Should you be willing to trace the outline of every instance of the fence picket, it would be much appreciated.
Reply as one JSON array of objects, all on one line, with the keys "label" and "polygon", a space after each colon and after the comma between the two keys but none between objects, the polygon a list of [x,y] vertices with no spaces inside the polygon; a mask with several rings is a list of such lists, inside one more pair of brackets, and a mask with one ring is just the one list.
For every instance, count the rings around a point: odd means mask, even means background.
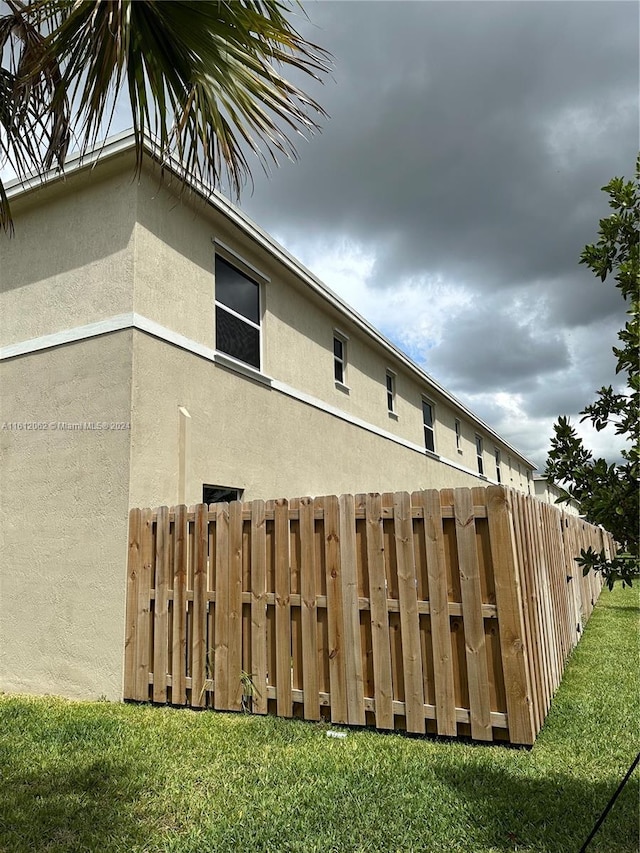
[{"label": "fence picket", "polygon": [[168,607],[169,567],[169,511],[167,506],[163,506],[157,509],[155,573],[155,591],[153,636],[154,640],[153,687],[153,701],[157,703],[166,703],[167,695],[168,648]]},{"label": "fence picket", "polygon": [[393,691],[386,584],[382,527],[382,503],[380,494],[368,494],[366,500],[366,544],[369,573],[369,584],[374,680],[376,726],[381,729],[394,729],[393,701]]},{"label": "fence picket", "polygon": [[195,510],[194,553],[193,610],[191,706],[198,708],[206,706],[205,684],[207,665],[207,570],[208,528],[208,513],[206,505],[197,505]]},{"label": "fence picket", "polygon": [[229,541],[228,594],[229,598],[228,625],[228,688],[229,692],[228,703],[229,710],[238,711],[242,709],[243,684],[242,673],[242,555],[243,523],[242,511],[244,505],[239,501],[234,501],[229,504]]},{"label": "fence picket", "polygon": [[363,675],[363,666],[360,637],[360,623],[357,579],[355,509],[354,496],[344,494],[339,499],[340,559],[344,626],[343,624],[343,647],[344,651],[348,723],[355,725],[365,725],[365,717]]},{"label": "fence picket", "polygon": [[510,505],[507,490],[501,486],[487,488],[487,509],[492,552],[494,556],[494,570],[497,605],[498,609],[501,652],[506,692],[509,732],[512,743],[533,744],[535,739],[531,691],[525,656],[525,643],[523,610]]},{"label": "fence picket", "polygon": [[140,580],[138,587],[137,616],[136,649],[137,664],[136,669],[136,692],[134,698],[140,701],[149,701],[149,681],[151,662],[152,639],[150,595],[153,572],[154,551],[153,544],[152,511],[148,508],[141,510],[140,534],[141,546],[141,557]]},{"label": "fence picket", "polygon": [[454,494],[454,506],[459,564],[460,582],[469,690],[470,718],[472,737],[479,740],[493,740],[492,730],[487,659],[478,559],[476,547],[476,538],[471,490],[464,488],[456,488]]},{"label": "fence picket", "polygon": [[171,700],[174,705],[183,705],[186,701],[186,646],[187,642],[186,627],[187,546],[187,506],[181,505],[173,508],[174,518],[174,561],[173,584],[173,616],[172,675]]},{"label": "fence picket", "polygon": [[402,659],[404,674],[406,717],[407,732],[425,733],[424,693],[420,633],[417,600],[417,585],[413,544],[412,517],[409,493],[403,492],[394,496],[394,510],[395,534],[402,647]]},{"label": "fence picket", "polygon": [[424,513],[424,527],[429,593],[432,641],[433,649],[437,731],[440,736],[455,736],[457,732],[454,679],[452,661],[451,627],[450,623],[440,495],[435,489],[416,494],[415,501],[422,505]]},{"label": "fence picket", "polygon": [[216,593],[214,631],[214,659],[213,663],[214,681],[214,706],[216,710],[229,710],[229,670],[228,663],[229,641],[229,512],[228,503],[215,504],[216,544]]},{"label": "fence picket", "polygon": [[343,634],[344,618],[344,607],[342,593],[339,528],[339,502],[337,496],[325,496],[324,502],[325,559],[326,571],[330,688],[331,708],[331,720],[335,723],[348,723],[348,711],[346,689],[346,675],[344,657],[344,638]]},{"label": "fence picket", "polygon": [[293,712],[293,705],[291,675],[292,664],[291,641],[290,571],[289,555],[290,541],[289,518],[289,505],[288,500],[282,499],[275,502],[274,518],[275,540],[275,601],[276,637],[276,693],[277,715],[291,718]]},{"label": "fence picket", "polygon": [[316,602],[315,530],[314,507],[312,498],[304,497],[300,501],[301,575],[301,617],[303,668],[303,698],[305,719],[320,720],[320,708],[318,678],[317,609]]},{"label": "fence picket", "polygon": [[266,714],[268,702],[267,691],[267,647],[266,632],[267,628],[266,579],[266,533],[265,506],[263,501],[257,500],[251,503],[251,652],[252,710],[259,714]]}]

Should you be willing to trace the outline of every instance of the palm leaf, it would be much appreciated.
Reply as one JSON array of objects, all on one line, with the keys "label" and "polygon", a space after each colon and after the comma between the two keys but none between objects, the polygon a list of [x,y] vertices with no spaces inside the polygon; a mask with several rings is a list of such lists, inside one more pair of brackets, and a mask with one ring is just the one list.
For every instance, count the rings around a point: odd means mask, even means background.
[{"label": "palm leaf", "polygon": [[[1,151],[23,172],[28,164],[37,172],[55,163],[63,168],[72,130],[80,153],[86,152],[108,133],[119,92],[128,92],[139,169],[145,136],[157,140],[161,154],[175,156],[187,174],[207,186],[218,186],[225,177],[236,197],[250,173],[249,152],[266,168],[281,156],[295,159],[296,151],[290,136],[311,134],[319,128],[316,118],[327,115],[320,105],[282,75],[281,69],[286,66],[319,80],[330,67],[329,54],[301,37],[285,17],[292,9],[277,0],[235,0],[229,2],[202,0],[38,0],[26,4],[10,0],[11,15],[0,20],[0,40],[4,29],[18,46],[17,59],[0,92],[0,119],[6,140]],[[6,228],[9,221],[4,188],[0,185],[0,223]],[[17,20],[32,41],[15,32]]]}]

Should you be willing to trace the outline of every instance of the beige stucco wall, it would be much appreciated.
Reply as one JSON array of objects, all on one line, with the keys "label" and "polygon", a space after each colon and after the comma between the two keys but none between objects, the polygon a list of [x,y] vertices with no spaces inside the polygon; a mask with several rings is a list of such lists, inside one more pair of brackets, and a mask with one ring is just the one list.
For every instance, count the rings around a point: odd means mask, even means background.
[{"label": "beige stucco wall", "polygon": [[130,158],[124,157],[97,170],[87,169],[65,181],[58,180],[11,202],[16,225],[14,236],[0,235],[0,346],[15,343],[94,322],[133,310],[133,243],[137,193]]},{"label": "beige stucco wall", "polygon": [[538,499],[555,506],[570,515],[579,516],[579,505],[574,501],[564,502],[560,504],[556,503],[557,499],[561,496],[562,492],[559,488],[545,479],[539,477],[534,480],[534,491],[535,495]]},{"label": "beige stucco wall", "polygon": [[[134,307],[137,312],[187,338],[210,347],[215,347],[214,280],[215,239],[221,242],[269,279],[261,282],[263,313],[262,329],[263,373],[346,413],[422,447],[424,441],[421,404],[423,394],[434,404],[436,417],[435,431],[436,453],[474,472],[477,468],[475,444],[476,431],[484,437],[484,474],[491,480],[495,479],[494,448],[501,449],[503,482],[527,491],[526,465],[520,456],[521,474],[517,473],[517,461],[508,466],[508,458],[516,454],[459,411],[436,390],[426,386],[400,362],[329,304],[220,211],[188,195],[176,196],[171,185],[160,185],[157,176],[144,171],[138,186]],[[346,380],[349,391],[336,387],[333,375],[333,332],[337,328],[348,336],[347,350],[348,362]],[[389,417],[386,401],[386,369],[396,373],[396,417]],[[461,420],[461,449],[456,446],[454,423],[456,416]]]},{"label": "beige stucco wall", "polygon": [[121,698],[129,488],[130,429],[69,429],[69,424],[130,422],[132,331],[124,331],[0,362],[0,535],[0,690],[35,693],[51,693],[80,698]]},{"label": "beige stucco wall", "polygon": [[335,417],[143,333],[135,332],[132,422],[131,504],[142,506],[177,503],[178,497],[179,441],[179,405],[191,414],[186,503],[202,501],[202,483],[242,488],[246,499],[284,497],[352,492],[408,490],[480,485],[478,478],[466,474]]}]

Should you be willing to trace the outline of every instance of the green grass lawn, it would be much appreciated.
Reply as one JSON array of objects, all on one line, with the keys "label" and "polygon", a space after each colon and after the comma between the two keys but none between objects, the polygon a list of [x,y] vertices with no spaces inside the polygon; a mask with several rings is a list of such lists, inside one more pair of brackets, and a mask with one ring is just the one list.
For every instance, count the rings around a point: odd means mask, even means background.
[{"label": "green grass lawn", "polygon": [[[554,851],[577,852],[639,749],[638,589],[604,592],[569,666],[546,723],[533,750],[380,734],[369,730],[350,730],[343,741],[326,737],[327,726],[268,718],[102,703],[76,703],[50,698],[0,697],[0,851],[221,851],[279,851],[307,853],[366,851]],[[638,850],[638,775],[637,770],[589,850],[612,853]]]}]

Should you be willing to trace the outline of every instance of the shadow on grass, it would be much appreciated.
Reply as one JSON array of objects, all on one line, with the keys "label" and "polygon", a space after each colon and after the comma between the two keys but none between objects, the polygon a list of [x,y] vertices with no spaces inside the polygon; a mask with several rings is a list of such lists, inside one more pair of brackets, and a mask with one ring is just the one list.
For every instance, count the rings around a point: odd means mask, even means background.
[{"label": "shadow on grass", "polygon": [[47,767],[42,770],[3,772],[0,781],[0,850],[4,853],[22,853],[28,851],[54,852],[128,850],[141,845],[150,832],[143,815],[135,811],[141,785],[133,777],[139,777],[139,770],[101,759],[93,760],[84,756],[76,760],[64,760],[64,769]]},{"label": "shadow on grass", "polygon": [[[483,766],[467,766],[464,772],[436,772],[440,782],[450,790],[453,796],[466,806],[469,820],[474,827],[474,843],[469,844],[469,851],[477,849],[474,844],[497,851],[531,850],[552,853],[578,853],[622,779],[612,775],[608,782],[576,778],[565,774],[545,774],[544,778]],[[637,853],[638,803],[640,776],[636,771],[630,779],[588,849],[590,853]]]},{"label": "shadow on grass", "polygon": [[604,606],[607,609],[625,612],[630,612],[636,614],[640,613],[640,606],[616,604],[605,603]]}]

